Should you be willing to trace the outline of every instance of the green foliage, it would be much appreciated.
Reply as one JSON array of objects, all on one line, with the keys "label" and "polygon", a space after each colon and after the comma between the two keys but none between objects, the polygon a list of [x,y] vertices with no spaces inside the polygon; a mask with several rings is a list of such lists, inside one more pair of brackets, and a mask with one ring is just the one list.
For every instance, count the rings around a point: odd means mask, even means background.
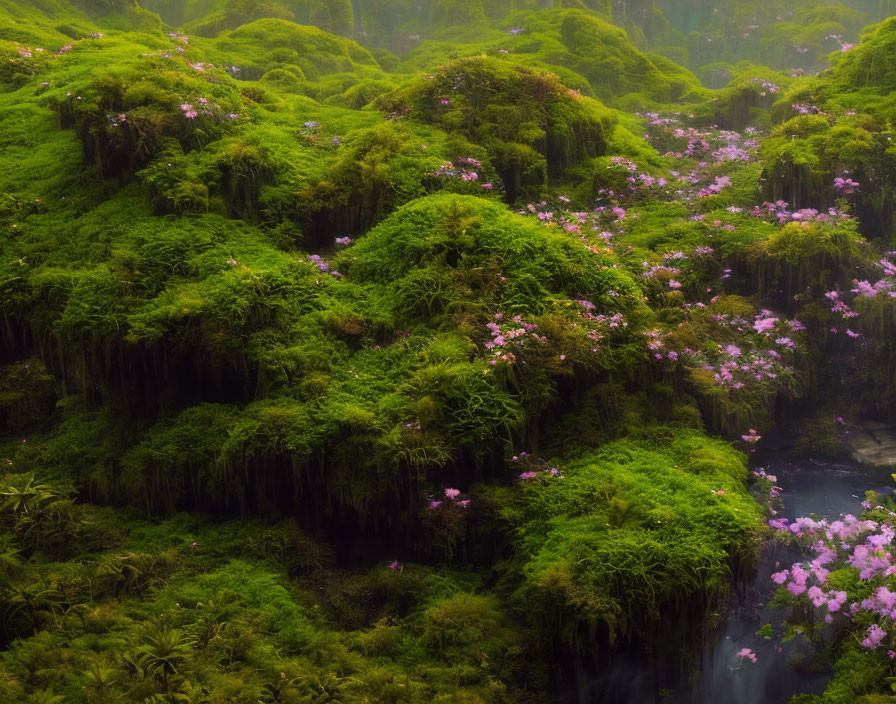
[{"label": "green foliage", "polygon": [[[99,569],[88,579],[75,579],[58,563],[34,563],[27,593],[0,584],[0,607],[5,610],[7,628],[31,618],[32,625],[56,625],[33,636],[24,628],[21,639],[0,657],[0,691],[31,696],[33,701],[112,702],[143,704],[148,701],[325,701],[323,694],[349,704],[359,704],[373,695],[419,704],[444,694],[470,701],[510,702],[527,700],[525,693],[514,694],[520,676],[521,638],[494,599],[469,592],[473,584],[461,574],[406,564],[396,571],[380,567],[365,574],[315,571],[301,584],[290,584],[285,576],[254,560],[231,559],[216,541],[229,531],[238,544],[254,534],[254,529],[234,523],[218,525],[193,520],[195,542],[179,547],[165,570],[155,569],[154,589],[149,593],[129,577],[114,591],[107,590],[106,564],[126,564],[114,551],[98,556]],[[339,600],[340,589],[354,605],[367,604],[374,623],[334,610],[327,603]],[[182,517],[151,528],[157,539],[180,539],[185,526]],[[38,668],[47,671],[40,686],[25,682]],[[147,537],[147,527],[127,523],[128,530]],[[445,661],[443,648],[451,650],[453,661]],[[132,575],[140,563],[131,559]],[[2,573],[13,575],[21,564]]]},{"label": "green foliage", "polygon": [[488,315],[497,310],[532,313],[547,310],[553,297],[598,299],[612,288],[632,295],[639,291],[633,279],[603,266],[602,256],[582,248],[574,236],[509,213],[504,207],[485,200],[463,196],[441,195],[419,200],[403,208],[346,252],[337,262],[350,280],[381,285],[392,294],[395,314],[403,318],[437,320],[442,316]]},{"label": "green foliage", "polygon": [[[742,46],[706,51],[707,20],[687,39],[657,7],[622,10],[604,2],[442,0],[421,4],[400,0],[180,0],[48,2],[0,0],[0,456],[0,700],[92,704],[361,702],[504,704],[542,701],[556,659],[665,638],[670,613],[693,619],[695,633],[739,566],[752,560],[761,514],[745,490],[746,458],[700,431],[704,426],[737,435],[764,415],[783,384],[735,394],[719,386],[710,371],[647,352],[647,338],[713,354],[738,336],[713,328],[713,314],[748,321],[762,305],[790,308],[850,278],[874,260],[854,222],[779,226],[750,214],[761,176],[766,196],[820,208],[833,204],[832,177],[847,168],[870,186],[853,202],[860,221],[885,232],[892,203],[892,108],[886,74],[893,25],[885,22],[817,79],[797,80],[745,63]],[[626,198],[629,176],[610,170],[620,155],[653,176],[694,165],[659,153],[643,137],[642,113],[670,102],[696,124],[776,124],[756,164],[711,164],[705,177],[731,176],[731,186],[713,198]],[[859,305],[868,342],[864,386],[885,397],[894,386],[892,306],[877,300]],[[800,5],[795,19],[763,30],[760,47],[792,31],[818,55],[822,32],[851,31],[857,18],[836,5],[810,12]],[[522,446],[557,453],[565,477],[508,481],[504,456]],[[642,275],[677,249],[691,254],[710,241],[714,250],[683,268],[680,292]],[[726,89],[710,92],[671,58],[706,64],[705,77],[733,77]],[[520,343],[504,356],[493,329],[499,320]],[[533,214],[542,208],[577,212],[563,223]],[[819,113],[792,117],[792,102],[819,103]],[[465,498],[429,509],[452,486]],[[813,328],[827,324],[816,300],[811,321]],[[762,80],[790,91],[780,103]],[[822,427],[803,434],[817,450]]]},{"label": "green foliage", "polygon": [[407,87],[379,98],[376,105],[388,113],[409,116],[453,133],[457,132],[487,148],[512,197],[523,185],[542,185],[548,176],[562,178],[567,169],[585,158],[604,154],[614,122],[613,114],[599,104],[568,89],[552,74],[494,58],[480,57],[459,60],[440,67],[437,74],[417,79]]},{"label": "green foliage", "polygon": [[40,360],[34,357],[20,362],[0,367],[0,432],[4,431],[15,434],[26,433],[41,426],[52,413],[56,395],[54,380]]},{"label": "green foliage", "polygon": [[[502,23],[502,30],[492,30],[482,27],[451,28],[427,36],[425,42],[404,56],[404,65],[415,70],[430,69],[445,57],[494,55],[503,51],[515,61],[537,68],[549,68],[569,87],[597,97],[608,104],[621,106],[640,101],[641,107],[665,102],[698,100],[704,95],[696,76],[662,56],[642,53],[630,42],[626,32],[607,21],[606,17],[580,6],[576,9],[560,9],[510,13]],[[517,36],[507,36],[507,30],[516,27],[525,30]]]},{"label": "green foliage", "polygon": [[563,468],[564,478],[548,477],[522,480],[514,490],[494,493],[498,511],[512,533],[518,556],[518,604],[539,604],[537,610],[526,609],[540,627],[561,636],[580,648],[587,648],[599,625],[611,640],[652,632],[671,603],[684,604],[697,593],[708,597],[725,589],[732,565],[754,553],[762,513],[741,485],[746,475],[746,458],[720,441],[708,439],[698,432],[655,427],[645,430],[643,437],[615,441]]}]

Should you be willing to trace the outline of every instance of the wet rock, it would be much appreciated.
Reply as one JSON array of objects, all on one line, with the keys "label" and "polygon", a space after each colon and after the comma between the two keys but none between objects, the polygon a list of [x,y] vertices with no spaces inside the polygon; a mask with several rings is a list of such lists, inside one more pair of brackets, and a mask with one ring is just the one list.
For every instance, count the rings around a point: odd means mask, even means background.
[{"label": "wet rock", "polygon": [[845,442],[851,456],[855,461],[868,466],[885,468],[896,467],[896,427],[878,422],[867,421],[852,431],[847,437]]}]

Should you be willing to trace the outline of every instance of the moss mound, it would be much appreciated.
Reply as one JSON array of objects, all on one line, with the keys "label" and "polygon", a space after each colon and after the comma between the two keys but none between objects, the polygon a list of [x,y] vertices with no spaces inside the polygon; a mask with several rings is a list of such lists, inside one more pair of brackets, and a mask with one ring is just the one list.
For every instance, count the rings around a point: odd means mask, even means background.
[{"label": "moss mound", "polygon": [[714,595],[724,593],[733,564],[751,554],[760,510],[742,486],[747,473],[745,456],[694,431],[651,428],[640,438],[617,441],[562,468],[562,476],[545,475],[520,479],[518,488],[494,494],[498,511],[512,533],[517,548],[522,585],[517,595],[520,605],[537,603],[542,627],[562,630],[556,634],[582,649],[592,640],[613,640],[662,631],[662,614],[671,603],[700,610],[710,607]]},{"label": "moss mound", "polygon": [[459,60],[441,67],[436,74],[418,78],[408,86],[377,99],[378,107],[388,113],[407,116],[453,133],[458,133],[488,149],[512,199],[525,186],[543,184],[548,177],[562,178],[570,168],[584,159],[605,153],[614,122],[614,115],[598,103],[567,88],[552,74],[499,59],[482,57]]}]

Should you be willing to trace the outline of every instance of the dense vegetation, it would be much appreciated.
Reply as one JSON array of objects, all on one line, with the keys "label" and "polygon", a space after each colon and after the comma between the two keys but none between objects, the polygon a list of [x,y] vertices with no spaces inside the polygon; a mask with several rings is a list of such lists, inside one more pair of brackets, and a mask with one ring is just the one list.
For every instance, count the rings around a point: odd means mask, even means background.
[{"label": "dense vegetation", "polygon": [[[0,701],[36,704],[331,702],[542,702],[603,670],[615,652],[642,655],[654,663],[657,689],[675,686],[698,668],[701,645],[732,585],[751,569],[767,527],[768,487],[747,465],[761,434],[797,418],[800,450],[837,455],[837,415],[896,418],[896,146],[896,22],[885,3],[776,6],[466,0],[78,1],[0,0]],[[891,702],[886,655],[838,644],[826,652],[837,673],[821,702]]]}]

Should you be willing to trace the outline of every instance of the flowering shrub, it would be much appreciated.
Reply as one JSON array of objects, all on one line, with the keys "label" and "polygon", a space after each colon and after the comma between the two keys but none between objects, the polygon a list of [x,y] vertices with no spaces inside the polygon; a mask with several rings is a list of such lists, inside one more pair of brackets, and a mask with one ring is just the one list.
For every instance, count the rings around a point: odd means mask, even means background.
[{"label": "flowering shrub", "polygon": [[441,552],[443,556],[449,558],[458,544],[465,537],[468,521],[468,509],[471,500],[465,497],[459,489],[449,487],[444,489],[440,495],[429,494],[426,498],[426,505],[422,512],[422,522],[431,545]]},{"label": "flowering shrub", "polygon": [[833,521],[801,517],[792,522],[785,518],[770,519],[768,523],[776,532],[777,537],[786,542],[795,542],[814,558],[794,564],[771,575],[772,581],[781,588],[775,600],[779,605],[798,604],[808,611],[810,618],[805,630],[817,639],[822,635],[813,625],[818,621],[858,630],[861,645],[868,650],[875,650],[883,646],[889,651],[896,647],[896,593],[893,578],[896,573],[893,544],[896,513],[880,505],[874,507],[867,501],[862,503],[867,512],[863,518],[850,514]]},{"label": "flowering shrub", "polygon": [[[852,304],[867,308],[875,299],[896,299],[896,265],[890,259],[895,253],[890,252],[873,264],[875,268],[880,270],[881,277],[872,283],[869,279],[858,280],[854,278],[853,283],[854,287],[848,292],[853,295]],[[854,309],[844,298],[844,294],[837,290],[830,290],[823,295],[829,303],[831,313],[845,320],[860,317],[860,312]],[[847,337],[858,338],[859,334],[845,327]],[[830,328],[832,333],[838,332],[839,328],[835,326]]]},{"label": "flowering shrub", "polygon": [[681,113],[662,115],[658,113],[640,113],[641,117],[647,121],[647,136],[652,145],[667,156],[678,158],[687,158],[720,164],[728,161],[747,163],[755,160],[757,143],[757,130],[749,128],[742,133],[737,131],[716,128],[702,129],[683,125]]},{"label": "flowering shrub", "polygon": [[752,78],[752,83],[756,84],[756,89],[762,97],[768,94],[774,95],[780,90],[779,86],[771,82],[758,78]]}]

